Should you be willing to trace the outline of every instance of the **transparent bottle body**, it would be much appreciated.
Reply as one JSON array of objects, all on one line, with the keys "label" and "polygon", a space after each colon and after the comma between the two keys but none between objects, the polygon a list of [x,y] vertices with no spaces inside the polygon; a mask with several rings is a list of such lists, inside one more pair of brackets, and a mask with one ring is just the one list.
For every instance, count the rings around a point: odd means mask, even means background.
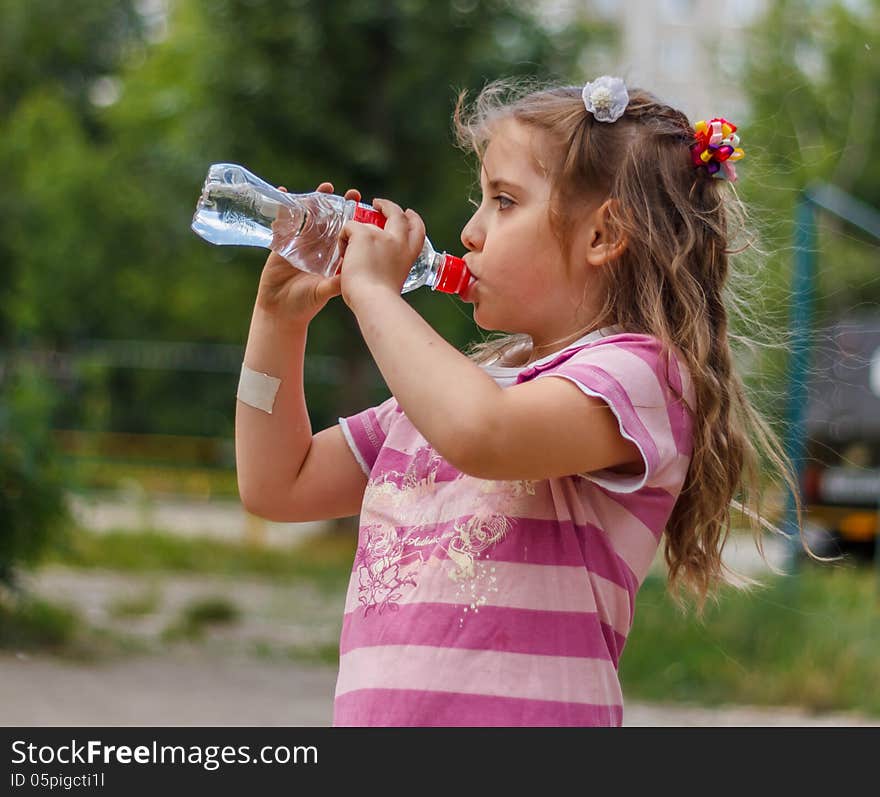
[{"label": "transparent bottle body", "polygon": [[[324,276],[333,276],[341,263],[339,235],[345,223],[355,217],[357,210],[374,211],[371,207],[336,195],[317,192],[299,194],[282,192],[237,164],[214,164],[210,168],[192,220],[192,230],[209,242],[221,245],[246,245],[266,248],[275,252],[299,269]],[[402,289],[403,294],[424,285],[435,287],[443,261],[443,255],[436,252],[426,236],[422,250],[409,273]]]}]

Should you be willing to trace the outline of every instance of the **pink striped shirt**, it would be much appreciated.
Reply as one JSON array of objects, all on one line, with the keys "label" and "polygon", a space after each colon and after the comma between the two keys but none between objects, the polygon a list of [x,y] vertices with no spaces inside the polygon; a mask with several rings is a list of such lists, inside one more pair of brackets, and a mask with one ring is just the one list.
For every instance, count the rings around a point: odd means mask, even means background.
[{"label": "pink striped shirt", "polygon": [[634,476],[608,470],[535,481],[490,481],[464,475],[438,455],[392,399],[340,422],[352,451],[369,478],[362,507],[358,545],[346,599],[333,725],[548,726],[621,726],[623,703],[617,664],[633,622],[635,594],[647,573],[691,460],[691,420],[677,393],[694,406],[693,393],[684,364],[673,353],[665,370],[656,338],[605,329],[592,333],[564,350],[522,369],[485,367],[501,386],[549,377],[569,379],[586,394],[603,398],[618,418],[622,435],[636,443],[644,459],[644,473]]}]

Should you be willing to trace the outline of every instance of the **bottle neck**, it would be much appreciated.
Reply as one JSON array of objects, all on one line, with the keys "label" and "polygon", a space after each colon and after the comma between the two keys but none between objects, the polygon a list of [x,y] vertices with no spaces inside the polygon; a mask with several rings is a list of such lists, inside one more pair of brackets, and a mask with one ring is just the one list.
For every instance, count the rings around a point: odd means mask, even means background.
[{"label": "bottle neck", "polygon": [[445,255],[437,252],[432,249],[430,253],[430,259],[425,285],[431,288],[431,290],[436,290],[442,275]]}]

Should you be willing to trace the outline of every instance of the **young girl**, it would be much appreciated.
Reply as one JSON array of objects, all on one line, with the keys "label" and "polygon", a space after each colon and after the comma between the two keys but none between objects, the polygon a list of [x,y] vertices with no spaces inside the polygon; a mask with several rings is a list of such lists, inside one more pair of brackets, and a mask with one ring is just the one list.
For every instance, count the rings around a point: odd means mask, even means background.
[{"label": "young girl", "polygon": [[[583,87],[540,90],[507,100],[501,83],[488,85],[468,113],[460,96],[455,117],[461,140],[479,155],[482,201],[460,235],[474,280],[464,295],[480,328],[513,334],[464,355],[446,342],[400,296],[404,281],[426,234],[420,216],[385,199],[373,203],[388,219],[384,229],[349,221],[344,229],[342,273],[328,280],[298,271],[271,254],[262,275],[246,350],[236,416],[236,447],[240,494],[247,510],[275,521],[304,521],[360,514],[359,540],[345,606],[334,714],[335,725],[622,725],[624,709],[617,667],[634,617],[635,599],[663,536],[670,583],[691,587],[701,605],[719,582],[733,579],[720,560],[733,505],[746,512],[761,543],[759,452],[763,452],[794,490],[789,464],[772,433],[748,402],[732,363],[723,295],[728,276],[728,236],[737,202],[730,185],[740,150],[733,125],[721,119],[691,127],[685,115],[615,78],[604,77]],[[354,315],[393,398],[312,436],[301,375],[308,323],[330,298],[340,294]]]}]

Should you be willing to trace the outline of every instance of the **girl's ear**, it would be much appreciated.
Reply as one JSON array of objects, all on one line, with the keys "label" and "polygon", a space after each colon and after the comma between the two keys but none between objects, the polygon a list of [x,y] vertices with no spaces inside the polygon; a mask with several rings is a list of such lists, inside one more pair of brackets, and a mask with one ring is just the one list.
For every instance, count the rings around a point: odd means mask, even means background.
[{"label": "girl's ear", "polygon": [[621,256],[626,249],[627,240],[614,230],[610,217],[611,205],[617,201],[613,199],[607,199],[591,212],[588,223],[589,233],[589,239],[586,250],[586,262],[593,266],[602,266],[615,260]]}]

